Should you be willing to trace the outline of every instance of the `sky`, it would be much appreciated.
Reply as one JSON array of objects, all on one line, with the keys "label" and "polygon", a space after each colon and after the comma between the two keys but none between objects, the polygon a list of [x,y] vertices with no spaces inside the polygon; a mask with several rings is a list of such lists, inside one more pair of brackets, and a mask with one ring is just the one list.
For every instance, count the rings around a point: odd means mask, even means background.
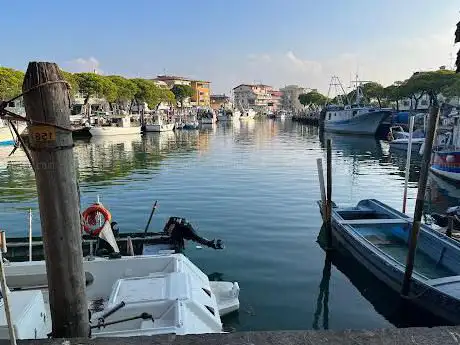
[{"label": "sky", "polygon": [[226,0],[175,1],[157,0],[120,0],[38,1],[0,0],[1,17],[0,24],[0,66],[25,70],[29,61],[51,61],[70,72],[98,71],[108,75],[115,74],[130,77],[153,78],[160,74],[178,75],[211,81],[212,93],[229,93],[232,88],[242,83],[263,83],[279,88],[293,83],[326,92],[332,75],[338,75],[345,86],[358,74],[360,80],[373,80],[388,86],[395,81],[407,79],[415,71],[437,69],[441,65],[453,66],[456,47],[453,45],[455,26],[460,19],[460,2],[456,0]]}]

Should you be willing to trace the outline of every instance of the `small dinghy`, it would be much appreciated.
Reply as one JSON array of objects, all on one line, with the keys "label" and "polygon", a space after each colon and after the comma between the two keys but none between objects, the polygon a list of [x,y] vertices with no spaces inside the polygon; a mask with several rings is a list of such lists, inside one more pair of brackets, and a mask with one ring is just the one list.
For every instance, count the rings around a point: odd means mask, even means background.
[{"label": "small dinghy", "polygon": [[[406,215],[376,200],[368,199],[360,201],[355,207],[334,207],[332,211],[332,231],[333,239],[338,248],[348,252],[368,270],[389,287],[397,292],[401,291],[405,268],[409,236],[412,226],[412,219]],[[460,324],[460,276],[460,242],[452,239],[422,223],[420,230],[410,293],[407,300],[452,324]]]}]

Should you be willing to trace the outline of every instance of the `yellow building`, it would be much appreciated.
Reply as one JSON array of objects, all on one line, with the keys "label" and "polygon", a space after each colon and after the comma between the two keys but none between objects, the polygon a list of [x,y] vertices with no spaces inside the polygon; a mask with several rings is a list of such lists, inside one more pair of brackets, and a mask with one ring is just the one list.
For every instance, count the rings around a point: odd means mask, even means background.
[{"label": "yellow building", "polygon": [[197,106],[208,107],[210,106],[210,82],[207,81],[191,80],[191,86],[194,92],[191,98],[192,105],[193,104]]}]

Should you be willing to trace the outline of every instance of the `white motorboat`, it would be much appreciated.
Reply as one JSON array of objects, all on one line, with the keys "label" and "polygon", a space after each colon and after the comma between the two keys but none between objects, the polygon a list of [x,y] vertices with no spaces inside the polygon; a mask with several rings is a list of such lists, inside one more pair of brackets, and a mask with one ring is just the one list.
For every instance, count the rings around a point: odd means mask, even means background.
[{"label": "white motorboat", "polygon": [[233,117],[233,115],[231,111],[226,109],[221,109],[217,115],[217,121],[220,122],[232,121]]},{"label": "white motorboat", "polygon": [[[237,283],[225,282],[210,282],[207,276],[182,254],[165,254],[158,255],[122,257],[118,259],[97,258],[85,259],[83,263],[87,285],[86,294],[89,301],[104,300],[104,309],[92,315],[92,337],[113,337],[146,336],[171,333],[179,335],[223,332],[220,317],[239,309],[239,287]],[[36,310],[46,315],[44,312],[47,308],[39,290],[47,287],[46,265],[44,261],[30,261],[28,262],[6,263],[5,268],[7,283],[11,289],[22,289],[28,291],[12,291],[11,295],[16,298],[10,300],[11,310],[24,309],[23,305],[29,295],[34,298],[34,313],[25,310],[21,318],[29,320],[18,333],[22,339],[30,337],[30,328],[46,329],[43,318],[36,318]],[[121,308],[109,317],[104,318],[103,315],[114,308]],[[13,313],[13,323],[20,326],[21,319]],[[43,332],[37,332],[37,338],[47,334]],[[0,338],[8,335],[0,333]],[[131,318],[139,316],[135,321]],[[120,321],[112,325],[112,321]]]},{"label": "white motorboat", "polygon": [[200,124],[214,124],[217,120],[216,113],[215,115],[214,111],[208,110],[206,111],[198,112],[197,117]]},{"label": "white motorboat", "polygon": [[154,118],[153,123],[149,124],[148,123],[144,125],[144,131],[147,132],[165,132],[174,130],[175,126],[175,123],[165,121],[162,115],[160,114],[155,114],[153,120]]},{"label": "white motorboat", "polygon": [[[390,148],[396,150],[400,150],[407,151],[408,147],[409,137],[409,133],[405,131],[401,126],[394,126],[390,128],[388,136]],[[424,134],[422,130],[417,130],[413,132],[411,144],[411,152],[419,152],[425,140]]]},{"label": "white motorboat", "polygon": [[239,119],[242,120],[250,120],[255,118],[256,113],[253,109],[249,108],[249,109],[243,111],[240,116]]},{"label": "white motorboat", "polygon": [[123,116],[121,117],[112,117],[110,125],[101,126],[97,126],[91,127],[89,131],[92,136],[109,136],[118,135],[137,134],[141,134],[141,126],[131,126],[130,116]]}]

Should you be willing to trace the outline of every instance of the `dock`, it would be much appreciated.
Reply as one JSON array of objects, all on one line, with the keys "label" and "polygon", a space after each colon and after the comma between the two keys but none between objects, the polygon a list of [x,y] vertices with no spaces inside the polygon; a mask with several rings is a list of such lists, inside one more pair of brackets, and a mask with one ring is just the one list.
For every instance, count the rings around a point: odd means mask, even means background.
[{"label": "dock", "polygon": [[[215,344],[238,345],[344,345],[400,345],[404,344],[421,345],[441,344],[446,345],[460,345],[460,326],[450,327],[389,329],[369,330],[321,331],[287,331],[265,332],[245,332],[221,334],[210,334],[179,336],[173,335],[165,335],[149,337],[109,338],[83,339],[79,338],[69,339],[29,340],[20,342],[21,345],[122,345],[204,345]],[[1,340],[0,345],[9,345],[9,340]]]}]

